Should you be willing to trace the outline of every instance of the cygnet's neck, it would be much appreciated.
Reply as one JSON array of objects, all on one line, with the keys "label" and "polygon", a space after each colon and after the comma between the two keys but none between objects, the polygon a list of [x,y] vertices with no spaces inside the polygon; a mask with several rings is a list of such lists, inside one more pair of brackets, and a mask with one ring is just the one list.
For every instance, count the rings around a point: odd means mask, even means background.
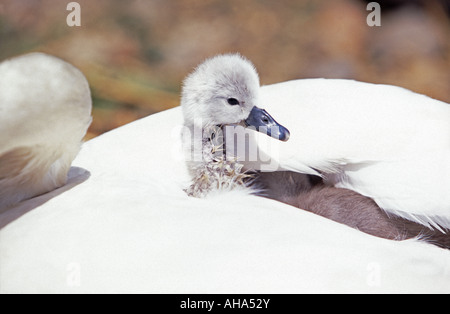
[{"label": "cygnet's neck", "polygon": [[192,176],[192,183],[189,188],[185,190],[189,196],[200,197],[204,197],[214,190],[231,190],[237,187],[248,187],[247,181],[251,176],[242,170],[243,166],[237,160],[234,156],[227,156],[226,151],[226,141],[224,129],[227,126],[215,125],[205,126],[202,128],[197,128],[193,125],[187,127],[190,129],[190,145],[185,145],[190,148],[188,163],[187,163]]}]

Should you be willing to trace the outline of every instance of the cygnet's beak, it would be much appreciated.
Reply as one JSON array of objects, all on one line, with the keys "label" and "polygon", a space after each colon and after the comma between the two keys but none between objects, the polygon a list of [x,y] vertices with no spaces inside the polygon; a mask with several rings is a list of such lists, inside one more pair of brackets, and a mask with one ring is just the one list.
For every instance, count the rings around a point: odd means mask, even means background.
[{"label": "cygnet's beak", "polygon": [[290,138],[290,133],[288,129],[278,123],[263,109],[254,106],[251,111],[248,117],[244,122],[246,127],[254,127],[258,131],[266,134],[274,138],[278,139],[282,141],[286,141]]}]

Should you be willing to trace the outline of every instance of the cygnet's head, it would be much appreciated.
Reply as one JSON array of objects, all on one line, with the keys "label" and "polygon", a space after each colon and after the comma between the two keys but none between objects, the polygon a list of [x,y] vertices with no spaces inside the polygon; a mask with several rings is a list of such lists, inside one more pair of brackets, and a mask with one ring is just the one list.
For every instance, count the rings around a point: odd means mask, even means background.
[{"label": "cygnet's head", "polygon": [[280,140],[285,141],[289,139],[289,131],[278,123],[264,110],[258,107],[259,103],[259,92],[260,86],[257,71],[251,62],[238,54],[225,54],[208,59],[198,66],[184,81],[181,98],[181,104],[186,125],[202,128],[215,125],[241,124],[247,127],[252,127]]}]

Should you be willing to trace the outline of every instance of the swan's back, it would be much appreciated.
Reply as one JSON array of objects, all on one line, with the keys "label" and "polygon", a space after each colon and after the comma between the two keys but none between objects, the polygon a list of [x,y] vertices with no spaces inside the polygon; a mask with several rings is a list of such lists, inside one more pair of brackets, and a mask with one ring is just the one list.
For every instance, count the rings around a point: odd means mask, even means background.
[{"label": "swan's back", "polygon": [[33,53],[5,61],[0,64],[0,208],[16,203],[24,199],[50,191],[64,184],[71,163],[80,149],[81,142],[91,121],[91,99],[88,83],[81,72],[69,64],[57,58],[39,53]]},{"label": "swan's back", "polygon": [[[235,191],[219,193],[203,199],[188,197],[183,190],[189,183],[190,176],[181,157],[182,149],[179,133],[184,118],[179,107],[140,120],[87,142],[74,162],[74,166],[88,170],[91,174],[88,180],[70,189],[8,224],[0,232],[0,255],[2,274],[0,278],[0,292],[7,293],[39,292],[100,293],[110,292],[177,293],[275,293],[374,292],[385,293],[414,292],[441,293],[450,291],[450,252],[415,240],[399,242],[376,238],[321,217],[275,201]],[[8,215],[0,213],[0,224]],[[25,210],[19,207],[10,211]]]}]

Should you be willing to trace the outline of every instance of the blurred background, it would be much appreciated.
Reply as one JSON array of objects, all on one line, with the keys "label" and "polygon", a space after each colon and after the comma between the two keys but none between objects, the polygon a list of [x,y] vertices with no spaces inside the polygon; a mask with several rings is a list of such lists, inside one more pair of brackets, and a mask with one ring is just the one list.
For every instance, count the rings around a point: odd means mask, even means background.
[{"label": "blurred background", "polygon": [[66,22],[68,0],[0,0],[0,60],[31,51],[43,51],[59,57],[78,67],[87,77],[91,86],[94,104],[94,121],[87,136],[87,140],[139,118],[179,105],[180,85],[184,77],[201,61],[218,53],[239,52],[254,62],[264,85],[292,79],[317,77],[354,79],[363,81],[398,85],[450,103],[450,0],[403,0],[377,1],[381,7],[381,27],[369,27],[365,21],[369,13],[366,9],[368,1],[356,0],[193,0],[189,1],[173,0],[77,0],[81,7],[81,27],[69,27]]}]

